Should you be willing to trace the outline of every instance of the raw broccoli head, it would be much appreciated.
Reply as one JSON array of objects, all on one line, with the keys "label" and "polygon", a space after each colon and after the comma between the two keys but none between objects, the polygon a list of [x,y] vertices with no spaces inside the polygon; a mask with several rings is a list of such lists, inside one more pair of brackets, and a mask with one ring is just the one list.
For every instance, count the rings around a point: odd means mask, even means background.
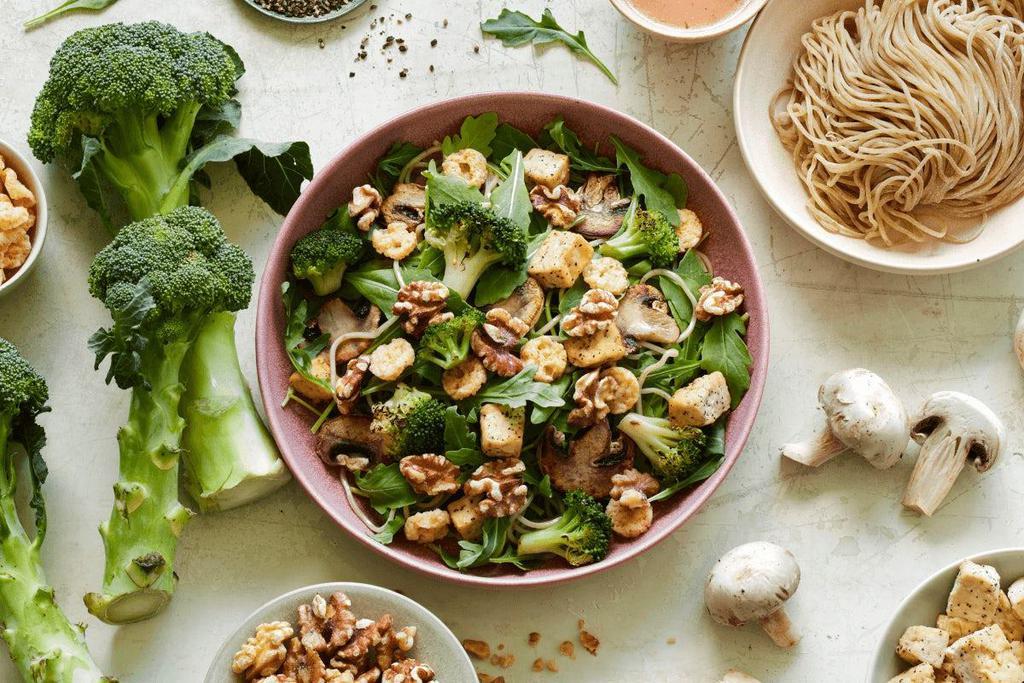
[{"label": "raw broccoli head", "polygon": [[16,347],[6,339],[0,338],[0,453],[3,452],[7,430],[17,421],[31,422],[39,414],[47,411],[48,389],[45,379],[35,371],[21,355]]},{"label": "raw broccoli head", "polygon": [[492,211],[474,202],[455,202],[430,208],[427,220],[427,240],[433,246],[443,251],[445,258],[444,284],[466,299],[488,267],[496,265],[519,267],[527,260],[527,243],[524,231],[509,219],[497,215]]},{"label": "raw broccoli head", "polygon": [[291,252],[293,274],[296,278],[308,280],[317,295],[325,296],[338,290],[341,286],[344,273],[348,266],[358,261],[364,253],[364,242],[359,236],[349,231],[333,229],[320,229],[302,238],[296,243]]},{"label": "raw broccoli head", "polygon": [[648,258],[656,267],[666,267],[673,263],[678,254],[678,239],[672,226],[664,215],[656,211],[639,210],[633,219],[627,223],[623,229],[600,247],[600,254],[622,260],[641,257]]},{"label": "raw broccoli head", "polygon": [[374,406],[371,430],[390,437],[384,441],[391,444],[390,450],[386,455],[392,458],[399,458],[410,454],[437,453],[444,452],[445,405],[423,392],[404,385],[399,385],[393,396],[387,401]]},{"label": "raw broccoli head", "polygon": [[617,428],[634,442],[645,456],[653,471],[662,482],[669,484],[684,480],[696,471],[703,463],[705,456],[706,434],[696,427],[675,427],[667,419],[646,416],[638,413],[629,413],[620,422]]},{"label": "raw broccoli head", "polygon": [[420,340],[418,354],[421,359],[433,363],[446,370],[451,368],[465,360],[469,353],[472,332],[484,322],[484,314],[474,308],[468,308],[450,320],[428,326]]},{"label": "raw broccoli head", "polygon": [[565,495],[563,513],[552,526],[523,534],[518,542],[518,554],[525,555],[551,553],[562,557],[575,567],[602,560],[607,555],[612,533],[611,521],[598,501],[581,491],[572,491]]}]

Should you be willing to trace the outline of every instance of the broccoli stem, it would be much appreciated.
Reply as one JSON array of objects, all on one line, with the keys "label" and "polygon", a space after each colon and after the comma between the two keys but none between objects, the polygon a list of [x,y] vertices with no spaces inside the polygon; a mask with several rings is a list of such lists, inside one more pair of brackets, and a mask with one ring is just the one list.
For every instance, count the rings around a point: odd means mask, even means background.
[{"label": "broccoli stem", "polygon": [[140,386],[133,389],[127,424],[119,431],[120,465],[119,481],[114,485],[115,501],[110,518],[100,528],[106,551],[106,565],[102,592],[85,595],[85,603],[91,613],[109,624],[125,624],[147,619],[162,610],[171,599],[175,585],[173,566],[176,548],[181,531],[193,514],[178,502],[178,479],[180,444],[184,423],[178,412],[182,390],[179,373],[189,342],[173,341],[167,344],[152,344],[142,353],[141,372],[151,385],[149,389]]},{"label": "broccoli stem", "polygon": [[487,269],[501,260],[501,254],[482,248],[467,257],[462,250],[445,249],[446,263],[443,279],[443,284],[460,295],[466,301],[480,278]]},{"label": "broccoli stem", "polygon": [[109,682],[91,658],[84,639],[84,629],[70,623],[55,601],[53,589],[47,583],[40,559],[41,533],[32,541],[22,525],[15,505],[16,473],[15,464],[7,444],[10,428],[10,416],[0,416],[0,541],[0,625],[0,635],[7,644],[12,659],[26,681],[45,681],[49,683],[90,683]]},{"label": "broccoli stem", "polygon": [[235,315],[228,311],[208,316],[182,365],[181,379],[185,387],[180,409],[185,421],[185,429],[182,440],[186,488],[202,512],[231,509],[261,498],[285,484],[291,477],[258,413],[239,363],[235,342]]},{"label": "broccoli stem", "polygon": [[564,523],[561,521],[553,526],[543,529],[533,530],[520,536],[518,544],[518,553],[524,555],[531,555],[549,553],[564,555],[563,547],[568,536]]}]

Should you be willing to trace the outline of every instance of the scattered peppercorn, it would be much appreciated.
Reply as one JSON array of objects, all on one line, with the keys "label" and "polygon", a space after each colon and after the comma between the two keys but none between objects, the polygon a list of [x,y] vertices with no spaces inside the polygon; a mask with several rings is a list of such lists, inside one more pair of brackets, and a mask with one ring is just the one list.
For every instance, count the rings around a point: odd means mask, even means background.
[{"label": "scattered peppercorn", "polygon": [[400,78],[404,78],[403,79],[407,77],[409,72],[407,68],[403,69],[399,72],[399,74]]},{"label": "scattered peppercorn", "polygon": [[474,48],[474,53],[477,53],[477,55],[480,51],[480,47],[479,45],[475,45]]},{"label": "scattered peppercorn", "polygon": [[436,47],[438,43],[438,41],[436,38],[431,40],[430,45],[432,47]]},{"label": "scattered peppercorn", "polygon": [[354,73],[356,72],[349,72],[349,76],[350,78],[354,78],[356,74]]}]

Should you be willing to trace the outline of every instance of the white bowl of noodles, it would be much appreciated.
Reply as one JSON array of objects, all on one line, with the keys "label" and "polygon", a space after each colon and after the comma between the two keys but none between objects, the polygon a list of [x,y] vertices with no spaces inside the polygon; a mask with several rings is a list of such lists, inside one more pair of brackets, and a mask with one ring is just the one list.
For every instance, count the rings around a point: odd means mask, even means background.
[{"label": "white bowl of noodles", "polygon": [[[892,201],[874,204],[872,216],[902,243],[887,245],[878,237],[869,240],[826,229],[827,212],[814,212],[809,206],[809,193],[798,173],[798,161],[813,158],[813,152],[796,157],[780,139],[772,120],[789,100],[778,96],[793,76],[793,60],[804,51],[801,40],[817,20],[847,10],[855,11],[865,5],[864,0],[771,0],[752,25],[742,51],[735,80],[734,111],[738,141],[748,167],[768,201],[794,227],[818,246],[844,259],[872,269],[908,274],[936,274],[963,270],[997,259],[1024,244],[1024,202],[1019,201],[1018,182],[1024,191],[1024,106],[1017,98],[1016,108],[1005,109],[1005,118],[985,132],[992,135],[988,144],[976,144],[958,137],[937,144],[933,133],[928,144],[917,138],[901,138],[912,151],[899,157],[892,155],[891,137],[884,158],[869,147],[879,126],[836,131],[821,123],[811,131],[827,141],[843,140],[854,129],[862,136],[856,145],[849,141],[845,157],[830,147],[824,152],[829,161],[852,159],[856,174],[822,167],[817,177],[823,189],[818,192],[826,206],[850,206],[836,198],[833,187],[867,187],[882,197],[886,188],[902,188]],[[975,77],[973,88],[950,86],[954,79],[941,80],[934,96],[914,97],[924,121],[940,121],[926,130],[941,130],[961,112],[965,92],[974,98],[987,93],[1002,103],[1010,98],[998,98],[999,93],[1015,92],[1013,88],[981,83]],[[898,168],[938,168],[932,161],[935,157],[949,159],[948,149],[976,149],[975,157],[993,162],[989,167],[1003,166],[1004,172],[986,172],[980,162],[947,189],[938,189],[938,173],[904,182],[914,171],[900,175]],[[912,217],[930,229],[947,231],[940,240],[913,230],[924,241],[914,241],[890,226],[903,220],[897,210],[916,191],[944,198],[938,205],[921,201]],[[906,105],[901,93],[880,89],[868,95],[894,110]],[[949,0],[919,0],[919,7],[936,9],[960,3]],[[851,108],[862,112],[869,108],[866,99],[850,101]],[[971,217],[958,216],[957,203],[979,213]],[[856,62],[844,62],[843,74],[856,72]],[[1020,52],[1011,61],[1021,69],[1024,58]],[[861,235],[854,220],[854,229],[844,220],[843,228]],[[894,122],[890,125],[903,137],[905,127]],[[866,215],[863,206],[853,209],[853,216]],[[876,173],[867,175],[866,155]],[[846,18],[845,27],[857,26],[852,18]],[[918,65],[929,60],[918,58],[909,62]],[[966,170],[962,156],[955,161]],[[1020,135],[1020,144],[1007,144]],[[964,199],[949,198],[956,192]],[[992,198],[1000,188],[1003,195]],[[978,122],[969,118],[968,126]]]}]

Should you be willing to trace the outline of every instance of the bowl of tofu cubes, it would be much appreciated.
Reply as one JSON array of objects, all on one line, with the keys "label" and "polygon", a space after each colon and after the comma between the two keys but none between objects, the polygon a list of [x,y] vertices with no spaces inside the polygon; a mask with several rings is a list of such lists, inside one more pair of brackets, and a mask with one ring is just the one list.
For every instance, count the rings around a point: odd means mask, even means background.
[{"label": "bowl of tofu cubes", "polygon": [[870,682],[909,683],[1021,683],[1024,679],[1024,547],[992,551],[973,556],[944,568],[927,579],[900,605],[881,638],[868,678]]},{"label": "bowl of tofu cubes", "polygon": [[437,102],[411,111],[350,142],[307,186],[276,237],[262,280],[257,313],[256,352],[261,390],[271,430],[296,480],[336,523],[367,547],[406,567],[463,584],[511,587],[545,585],[586,576],[636,557],[681,527],[717,489],[740,456],[759,407],[768,361],[768,314],[762,282],[742,225],[713,180],[673,142],[631,117],[583,100],[537,93],[490,93]]}]

